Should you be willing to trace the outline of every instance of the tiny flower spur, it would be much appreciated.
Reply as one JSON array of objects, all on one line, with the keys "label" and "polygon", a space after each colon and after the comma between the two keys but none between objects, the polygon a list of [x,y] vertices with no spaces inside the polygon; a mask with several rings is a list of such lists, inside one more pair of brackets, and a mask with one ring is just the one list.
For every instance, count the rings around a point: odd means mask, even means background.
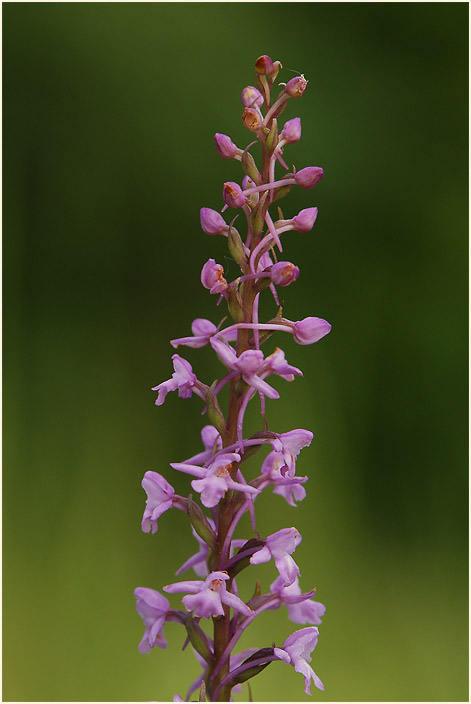
[{"label": "tiny flower spur", "polygon": [[[168,621],[182,624],[182,645],[190,645],[203,672],[189,687],[186,700],[198,689],[200,701],[232,701],[232,696],[275,661],[290,665],[304,677],[304,691],[310,695],[311,682],[322,691],[324,685],[309,663],[317,642],[325,605],[313,600],[316,590],[302,591],[299,581],[302,572],[292,556],[303,537],[293,525],[267,535],[256,521],[257,497],[268,488],[293,507],[305,499],[308,476],[295,474],[301,451],[312,443],[313,432],[300,428],[277,432],[267,428],[266,409],[280,398],[276,376],[292,383],[303,371],[288,363],[284,350],[275,345],[260,349],[276,334],[276,345],[286,332],[299,345],[315,344],[329,333],[332,325],[316,315],[296,321],[283,317],[278,290],[296,284],[301,270],[282,253],[286,233],[300,233],[301,240],[314,228],[319,209],[311,205],[285,219],[277,203],[294,188],[313,189],[323,177],[323,169],[312,165],[287,173],[284,150],[301,139],[301,118],[293,117],[278,125],[282,112],[302,97],[309,83],[301,74],[275,87],[281,63],[263,54],[256,60],[254,82],[242,90],[242,126],[248,130],[248,147],[239,148],[228,135],[218,132],[213,136],[217,154],[224,159],[234,159],[242,169],[240,183],[227,180],[213,200],[214,207],[201,207],[200,222],[203,233],[215,238],[217,260],[225,261],[225,245],[241,274],[232,281],[215,258],[207,259],[199,273],[201,284],[224,310],[217,309],[214,320],[194,318],[189,334],[171,340],[172,347],[199,349],[213,357],[216,378],[200,381],[189,362],[178,354],[172,355],[173,376],[151,388],[158,394],[154,404],[161,406],[169,392],[176,391],[182,399],[198,396],[207,419],[200,428],[202,445],[192,457],[170,462],[170,469],[188,475],[186,496],[179,496],[164,476],[149,469],[141,482],[147,496],[141,526],[144,533],[155,534],[168,509],[177,508],[188,517],[182,517],[189,529],[189,555],[196,538],[199,549],[176,570],[176,575],[191,570],[200,578],[167,584],[162,590],[172,599],[179,598],[182,608],[172,608],[168,598],[152,588],[138,587],[134,592],[138,612],[146,627],[138,648],[141,653],[168,647],[164,629]],[[306,626],[288,635],[282,644],[258,643],[248,650],[235,652],[240,636],[263,611],[283,608],[292,622]],[[262,562],[273,567],[272,583],[264,594],[255,576],[255,588],[243,598],[236,581],[242,571],[254,573]],[[244,436],[244,416],[252,399],[260,406],[263,426],[250,437]],[[260,322],[259,301],[266,293],[272,297],[276,307],[270,320]],[[258,473],[249,475],[243,462],[261,449],[269,450],[260,460]],[[253,535],[234,537],[243,514],[249,514]],[[258,166],[250,150],[259,141],[263,151]],[[229,401],[218,396],[225,387]],[[173,701],[185,701],[177,693]]]}]

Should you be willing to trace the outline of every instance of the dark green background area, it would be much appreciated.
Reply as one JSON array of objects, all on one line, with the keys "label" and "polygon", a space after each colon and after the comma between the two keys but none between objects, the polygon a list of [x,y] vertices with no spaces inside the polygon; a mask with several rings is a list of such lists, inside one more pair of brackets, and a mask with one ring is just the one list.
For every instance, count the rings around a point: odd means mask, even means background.
[{"label": "dark green background area", "polygon": [[[312,192],[293,190],[282,204],[286,218],[316,204],[320,214],[311,234],[286,234],[284,255],[302,268],[298,282],[283,292],[286,317],[321,316],[333,323],[332,334],[314,346],[301,347],[285,337],[275,340],[305,375],[291,384],[275,379],[282,399],[267,403],[271,429],[311,428],[315,442],[300,455],[299,474],[309,474],[308,498],[295,510],[270,492],[257,501],[258,528],[264,535],[295,524],[305,538],[296,552],[304,590],[314,587],[327,610],[312,664],[327,688],[312,695],[315,701],[454,701],[467,699],[467,244],[468,6],[462,3],[44,4],[3,4],[4,130],[4,572],[4,701],[170,700],[177,691],[183,696],[200,669],[190,652],[180,653],[183,636],[177,623],[166,626],[169,649],[141,656],[136,650],[144,628],[134,608],[133,590],[137,585],[160,589],[196,547],[183,514],[174,510],[162,517],[156,537],[139,531],[145,496],[139,484],[146,469],[162,472],[182,494],[190,481],[167,466],[200,450],[201,401],[170,396],[160,409],[150,388],[171,375],[169,339],[189,334],[191,319],[205,316],[217,323],[224,311],[199,283],[201,265],[211,256],[224,265],[229,278],[236,273],[221,238],[206,237],[199,228],[199,207],[221,208],[222,182],[242,178],[238,163],[218,158],[211,138],[216,131],[228,134],[243,148],[252,138],[241,124],[240,90],[253,82],[253,60],[263,52],[284,63],[281,81],[303,71],[310,82],[304,98],[291,102],[282,118],[302,117],[303,141],[284,150],[289,164],[323,166],[326,177]],[[282,663],[274,663],[252,683],[255,701],[306,700],[301,676]],[[240,647],[280,645],[295,626],[282,611],[263,614],[246,634]],[[183,352],[203,382],[224,374],[211,349]],[[272,563],[240,575],[240,595],[248,599],[257,575],[266,590],[276,574]],[[260,427],[255,407],[248,426]],[[268,295],[262,313],[274,315]],[[250,535],[244,522],[239,537]]]}]

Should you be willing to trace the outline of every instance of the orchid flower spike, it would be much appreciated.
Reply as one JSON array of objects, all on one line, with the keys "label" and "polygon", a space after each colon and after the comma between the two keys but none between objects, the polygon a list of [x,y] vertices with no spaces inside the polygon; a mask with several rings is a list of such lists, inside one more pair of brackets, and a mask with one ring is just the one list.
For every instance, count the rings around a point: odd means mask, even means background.
[{"label": "orchid flower spike", "polygon": [[[331,332],[330,322],[313,315],[297,321],[283,316],[290,305],[291,286],[301,274],[293,256],[302,254],[303,237],[291,237],[287,244],[281,239],[286,232],[309,233],[317,220],[318,208],[308,205],[286,220],[279,203],[293,188],[312,189],[325,175],[321,166],[289,169],[284,159],[284,148],[302,139],[301,117],[280,121],[281,114],[305,93],[308,82],[302,74],[278,83],[282,63],[263,53],[255,60],[255,77],[241,84],[242,124],[250,133],[247,146],[240,148],[227,133],[215,132],[214,145],[220,158],[239,162],[242,174],[232,176],[230,164],[222,187],[223,205],[219,210],[203,206],[199,213],[201,228],[216,250],[210,258],[208,252],[198,261],[198,244],[191,255],[200,263],[200,282],[221,307],[215,323],[193,311],[190,334],[171,339],[172,348],[189,347],[190,361],[174,353],[172,377],[153,387],[156,405],[161,406],[170,392],[177,391],[180,398],[201,397],[201,420],[193,428],[185,414],[174,437],[175,451],[185,452],[169,466],[180,474],[177,486],[181,497],[164,475],[148,470],[141,481],[147,497],[141,523],[142,532],[156,534],[161,515],[176,507],[196,542],[192,550],[181,547],[186,559],[175,574],[193,570],[198,579],[175,582],[162,588],[167,595],[182,594],[183,609],[171,608],[169,600],[155,589],[139,587],[134,592],[137,610],[144,623],[145,632],[138,648],[141,653],[149,653],[155,646],[165,648],[164,624],[171,621],[182,627],[182,646],[193,652],[199,664],[198,675],[182,697],[176,693],[173,701],[230,701],[252,677],[280,659],[303,675],[305,692],[309,695],[312,682],[321,690],[324,686],[309,664],[326,606],[315,600],[315,588],[303,593],[298,579],[301,573],[293,555],[302,538],[296,527],[281,528],[268,535],[264,516],[257,516],[258,496],[266,489],[282,497],[292,507],[306,499],[307,476],[295,471],[301,451],[312,443],[313,433],[300,427],[283,433],[272,431],[266,411],[267,400],[281,399],[272,376],[291,382],[303,376],[302,370],[289,362],[277,338],[287,332],[299,346],[313,344]],[[306,626],[288,636],[281,647],[276,647],[270,634],[257,647],[235,652],[241,635],[264,610],[281,609],[292,622]],[[240,572],[255,576],[259,565],[273,560],[277,575],[267,593],[238,581]],[[191,281],[178,283],[188,294],[188,307],[192,304]],[[202,443],[190,452],[186,444],[200,434]],[[206,384],[200,381],[198,362],[194,357],[201,356]],[[250,416],[250,433],[246,432],[251,405],[261,411]],[[254,596],[246,603],[242,597],[242,587]],[[224,213],[229,208],[237,210],[229,219]],[[276,344],[265,345],[274,334]],[[241,519],[248,518],[241,535]],[[254,473],[252,460],[260,459]],[[263,447],[266,457],[256,454]]]}]

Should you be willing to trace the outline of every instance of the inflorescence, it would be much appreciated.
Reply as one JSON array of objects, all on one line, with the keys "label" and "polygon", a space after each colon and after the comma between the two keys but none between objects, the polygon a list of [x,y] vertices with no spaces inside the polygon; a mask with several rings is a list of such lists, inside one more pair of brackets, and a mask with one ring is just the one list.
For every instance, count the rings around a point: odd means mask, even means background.
[{"label": "inflorescence", "polygon": [[[309,190],[322,179],[323,169],[312,166],[290,171],[284,159],[284,147],[301,139],[301,121],[298,116],[287,121],[279,132],[278,119],[291,99],[301,98],[308,84],[301,74],[282,84],[276,99],[271,93],[282,64],[264,55],[255,60],[256,86],[245,86],[241,96],[244,107],[242,122],[255,139],[243,150],[224,134],[215,134],[216,149],[221,158],[239,160],[245,175],[241,183],[225,182],[222,192],[224,204],[219,212],[204,206],[200,212],[201,227],[207,235],[226,237],[229,253],[240,268],[242,274],[228,283],[222,265],[210,258],[201,270],[201,284],[218,298],[218,304],[225,300],[233,322],[225,325],[227,317],[217,325],[206,319],[196,318],[191,325],[192,335],[171,340],[172,347],[198,348],[210,345],[227,372],[208,386],[197,378],[189,362],[178,354],[172,356],[174,371],[170,379],[155,386],[157,406],[163,404],[168,393],[177,390],[180,397],[200,396],[209,421],[201,431],[203,450],[182,462],[170,463],[173,469],[191,476],[191,492],[186,498],[178,495],[162,475],[147,470],[141,483],[147,495],[141,530],[156,533],[160,516],[172,507],[187,513],[199,550],[178,569],[177,574],[193,569],[200,579],[177,582],[162,587],[167,594],[180,593],[185,611],[171,608],[168,599],[157,591],[142,587],[135,589],[138,610],[146,629],[138,650],[147,654],[155,645],[165,649],[164,624],[173,620],[185,626],[185,646],[190,643],[203,671],[187,692],[186,701],[198,688],[200,701],[229,701],[242,685],[277,659],[293,666],[305,679],[305,693],[310,694],[311,679],[321,691],[324,687],[309,663],[318,639],[318,627],[326,607],[314,600],[315,589],[303,593],[299,584],[300,571],[292,555],[302,539],[297,529],[288,526],[262,539],[256,528],[255,501],[261,492],[270,486],[292,506],[305,498],[307,476],[296,476],[296,463],[300,451],[311,443],[313,435],[309,430],[295,429],[282,433],[269,430],[265,416],[265,399],[279,399],[279,392],[266,380],[273,374],[291,382],[303,372],[290,364],[279,347],[266,356],[260,347],[275,333],[289,333],[301,346],[315,343],[331,331],[330,323],[316,316],[293,322],[283,316],[276,287],[287,287],[299,277],[299,267],[278,257],[283,250],[281,236],[288,231],[308,233],[317,219],[317,207],[308,207],[287,220],[278,206],[278,218],[274,220],[269,210],[295,186]],[[288,636],[281,647],[253,648],[233,655],[240,636],[261,612],[285,606],[290,620],[306,626]],[[235,577],[245,568],[273,560],[278,575],[267,594],[262,593],[258,581],[252,598],[245,602],[239,595]],[[244,437],[244,418],[250,400],[259,398],[264,428],[249,437]],[[265,445],[269,450],[256,477],[248,481],[242,473],[243,463]],[[265,289],[271,293],[278,312],[267,322],[259,322],[259,298]],[[233,538],[238,522],[247,511],[250,516],[254,536],[247,540]],[[228,209],[241,211],[248,227],[244,238],[234,226],[237,215],[227,223],[222,214]],[[249,149],[259,141],[263,154],[260,170]],[[229,400],[224,413],[220,393],[228,384]],[[274,175],[277,162],[288,172],[279,179]],[[211,638],[202,627],[211,619],[213,628]]]}]

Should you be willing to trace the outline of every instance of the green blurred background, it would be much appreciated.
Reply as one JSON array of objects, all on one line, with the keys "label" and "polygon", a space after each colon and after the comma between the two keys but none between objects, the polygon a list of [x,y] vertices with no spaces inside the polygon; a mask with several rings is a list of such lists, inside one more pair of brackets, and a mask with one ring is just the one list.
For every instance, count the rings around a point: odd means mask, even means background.
[{"label": "green blurred background", "polygon": [[[316,438],[302,456],[298,471],[309,474],[308,497],[296,510],[271,493],[257,501],[259,530],[266,534],[295,523],[305,538],[296,553],[305,590],[314,586],[327,611],[312,665],[327,686],[324,694],[313,690],[314,701],[454,701],[467,699],[468,630],[467,595],[467,243],[468,8],[466,3],[298,4],[25,3],[3,5],[4,127],[4,693],[4,701],[170,700],[177,690],[182,696],[200,669],[189,652],[181,654],[182,634],[177,624],[167,625],[169,649],[141,656],[136,650],[144,628],[134,608],[133,589],[138,585],[160,589],[194,549],[184,515],[177,511],[166,514],[155,537],[139,531],[145,496],[139,482],[148,468],[164,473],[181,493],[188,490],[188,479],[167,466],[200,450],[201,402],[169,396],[163,408],[155,408],[152,387],[171,375],[169,338],[188,334],[193,317],[220,318],[214,299],[199,283],[201,265],[212,256],[232,274],[222,239],[206,237],[199,228],[199,207],[220,208],[222,182],[241,179],[238,163],[218,159],[211,136],[219,130],[244,147],[252,136],[241,125],[240,89],[253,82],[253,59],[265,52],[284,63],[281,81],[303,71],[310,82],[302,101],[292,101],[283,117],[302,117],[303,140],[285,151],[289,163],[324,166],[325,178],[312,192],[295,191],[282,203],[286,217],[314,204],[320,209],[313,233],[286,235],[285,256],[301,265],[300,281],[284,292],[286,317],[323,316],[333,324],[332,334],[313,347],[300,347],[283,337],[288,360],[305,371],[303,380],[275,383],[283,398],[269,403],[268,418],[272,429],[310,428]],[[277,662],[252,682],[255,701],[306,700],[301,675]],[[280,644],[295,627],[282,611],[263,615],[240,642],[243,647]],[[184,353],[205,382],[223,373],[209,349]],[[242,596],[249,597],[256,571],[246,571],[239,582]],[[275,576],[273,564],[257,570],[266,588]]]}]

